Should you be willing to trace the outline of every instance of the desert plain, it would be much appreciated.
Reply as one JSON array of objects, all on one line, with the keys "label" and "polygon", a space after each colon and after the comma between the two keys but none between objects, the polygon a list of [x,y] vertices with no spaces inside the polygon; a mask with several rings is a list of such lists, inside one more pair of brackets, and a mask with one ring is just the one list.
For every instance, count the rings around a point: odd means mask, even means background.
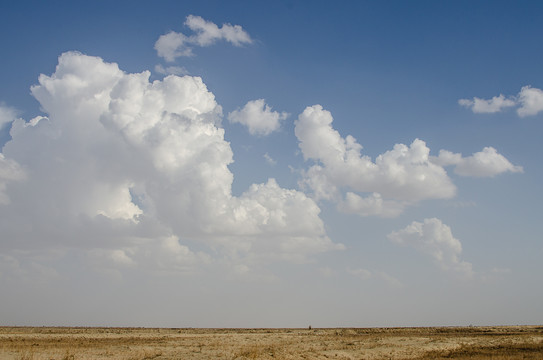
[{"label": "desert plain", "polygon": [[471,327],[385,328],[259,329],[203,329],[181,328],[115,328],[53,327],[0,327],[0,360],[103,359],[229,359],[391,359],[491,359],[496,360],[515,359],[543,359],[543,326],[511,326]]}]

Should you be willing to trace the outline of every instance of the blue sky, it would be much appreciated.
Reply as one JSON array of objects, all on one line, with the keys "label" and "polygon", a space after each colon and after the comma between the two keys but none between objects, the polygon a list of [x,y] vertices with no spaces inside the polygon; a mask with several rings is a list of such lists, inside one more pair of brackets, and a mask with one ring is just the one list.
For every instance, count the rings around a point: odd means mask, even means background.
[{"label": "blue sky", "polygon": [[543,91],[541,71],[543,7],[537,2],[364,2],[278,1],[270,2],[176,1],[20,2],[0,5],[1,76],[0,99],[0,261],[0,315],[3,325],[56,325],[252,327],[477,325],[542,323],[543,290],[537,286],[542,270],[543,243],[538,228],[541,204]]}]

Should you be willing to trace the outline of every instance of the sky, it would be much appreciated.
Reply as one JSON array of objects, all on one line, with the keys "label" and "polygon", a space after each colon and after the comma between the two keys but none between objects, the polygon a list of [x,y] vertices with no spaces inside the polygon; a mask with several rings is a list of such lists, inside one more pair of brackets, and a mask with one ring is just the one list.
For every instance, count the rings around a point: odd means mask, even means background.
[{"label": "sky", "polygon": [[341,1],[98,1],[25,1],[0,3],[0,290],[0,325],[191,327],[308,327],[444,326],[543,324],[543,239],[541,235],[543,99],[543,4],[536,1]]}]

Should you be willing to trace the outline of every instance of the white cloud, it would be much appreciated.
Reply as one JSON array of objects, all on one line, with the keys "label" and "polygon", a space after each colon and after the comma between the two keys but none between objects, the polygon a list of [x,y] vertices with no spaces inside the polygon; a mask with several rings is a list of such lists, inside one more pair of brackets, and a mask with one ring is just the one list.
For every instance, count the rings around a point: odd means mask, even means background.
[{"label": "white cloud", "polygon": [[518,96],[519,102],[521,107],[516,110],[519,116],[523,117],[537,114],[543,110],[543,91],[537,88],[533,88],[530,86],[524,86],[521,90]]},{"label": "white cloud", "polygon": [[193,56],[192,48],[187,46],[190,44],[190,39],[181,33],[171,31],[166,34],[160,36],[156,42],[154,47],[157,52],[158,56],[164,58],[166,61],[171,62],[175,61],[176,58],[183,56]]},{"label": "white cloud", "polygon": [[235,46],[239,46],[252,43],[252,40],[247,32],[244,31],[241,26],[237,25],[223,24],[220,28],[212,22],[205,20],[199,16],[188,15],[184,24],[196,33],[190,36],[172,31],[160,36],[155,45],[158,56],[163,58],[169,62],[173,62],[176,58],[184,56],[193,56],[192,47],[197,46],[205,47],[209,46],[220,40],[224,40],[231,43]]},{"label": "white cloud", "polygon": [[235,110],[228,114],[228,118],[231,123],[239,123],[246,126],[251,134],[265,136],[279,129],[282,121],[286,119],[289,113],[272,111],[270,106],[266,104],[264,99],[259,99],[250,101],[240,110],[240,109]]},{"label": "white cloud", "polygon": [[[281,188],[273,178],[263,184],[254,184],[241,197],[232,196],[233,175],[228,168],[234,155],[220,125],[222,109],[199,77],[171,75],[149,83],[150,71],[134,74],[122,72],[115,63],[105,63],[101,58],[69,52],[61,55],[56,70],[51,76],[41,75],[38,84],[30,90],[48,116],[26,122],[22,119],[14,120],[11,130],[12,139],[4,146],[0,159],[0,228],[4,247],[14,249],[31,246],[62,248],[75,245],[83,249],[101,249],[96,253],[115,265],[153,264],[161,268],[183,268],[206,263],[211,256],[192,252],[183,242],[189,239],[223,259],[263,263],[280,260],[300,262],[309,260],[313,254],[344,247],[328,238],[316,203],[300,191]],[[158,261],[144,254],[156,254]]]},{"label": "white cloud", "polygon": [[109,184],[102,185],[105,189],[98,189],[97,192],[110,192],[113,197],[105,204],[97,209],[97,214],[105,216],[111,219],[121,219],[130,220],[137,222],[137,217],[144,213],[137,205],[133,203],[132,196],[129,190],[133,188],[133,184],[126,183],[124,184],[120,184],[117,189],[112,190]]},{"label": "white cloud", "polygon": [[467,99],[461,99],[457,102],[461,105],[471,109],[475,113],[497,113],[508,107],[519,106],[516,111],[519,116],[523,117],[536,115],[543,111],[543,90],[529,86],[524,86],[518,94],[517,96],[507,98],[503,95],[496,96],[489,100],[482,99],[475,97],[471,100]]},{"label": "white cloud", "polygon": [[[234,218],[225,219],[221,226],[222,230],[215,230],[225,232],[225,240],[231,244],[235,242],[239,245],[231,247],[237,254],[253,252],[252,257],[253,261],[262,262],[269,258],[290,261],[299,263],[308,261],[307,255],[315,254],[327,251],[344,249],[344,245],[332,243],[325,233],[324,224],[318,217],[320,209],[315,202],[303,193],[296,190],[289,190],[281,188],[274,179],[270,179],[264,184],[254,184],[238,198],[233,199],[231,212],[234,214]],[[255,236],[269,238],[271,241],[254,241]]]},{"label": "white cloud", "polygon": [[331,113],[325,110],[319,104],[305,109],[295,122],[295,133],[299,141],[299,146],[305,159],[314,161],[314,165],[302,172],[301,187],[311,190],[316,201],[322,199],[336,202],[339,210],[346,213],[353,213],[365,216],[393,217],[399,215],[405,207],[426,199],[448,199],[455,196],[456,188],[443,166],[455,165],[455,173],[467,176],[493,176],[507,171],[514,172],[522,172],[522,167],[513,165],[493,148],[487,147],[482,151],[465,158],[461,155],[441,150],[438,157],[430,156],[430,150],[424,141],[416,139],[410,145],[396,144],[392,149],[378,156],[374,161],[362,153],[362,147],[351,134],[343,138],[332,126],[333,119]]},{"label": "white cloud", "polygon": [[201,16],[188,15],[184,24],[197,33],[193,39],[193,42],[201,46],[208,46],[219,40],[225,40],[231,43],[235,46],[240,46],[247,43],[248,44],[252,43],[252,40],[247,32],[246,33],[240,25],[223,24],[220,28],[215,24],[213,22],[204,20]]},{"label": "white cloud", "polygon": [[444,224],[437,218],[425,219],[423,223],[414,221],[404,229],[389,234],[388,238],[395,243],[406,246],[411,246],[420,252],[429,256],[444,270],[448,270],[457,272],[469,277],[473,276],[472,265],[459,259],[462,251],[462,246],[460,241],[453,237],[450,227]]},{"label": "white cloud", "polygon": [[438,157],[431,157],[432,162],[441,166],[455,165],[454,172],[463,176],[486,177],[491,177],[506,172],[523,172],[523,168],[520,166],[515,166],[495,149],[491,147],[486,147],[481,151],[467,157],[462,157],[462,155],[458,153],[454,153],[444,150],[440,150]]},{"label": "white cloud", "polygon": [[[305,108],[296,121],[295,133],[299,141],[299,146],[305,159],[312,159],[317,163],[305,171],[301,185],[311,189],[317,199],[327,199],[341,203],[340,207],[343,211],[386,216],[392,216],[398,214],[406,203],[435,198],[452,198],[455,194],[456,188],[443,168],[429,161],[429,149],[422,140],[417,139],[409,146],[402,144],[396,144],[393,149],[378,156],[374,162],[367,156],[361,154],[362,147],[350,134],[344,139],[332,126],[333,116],[319,105]],[[346,200],[342,202],[340,191],[341,187],[353,190],[346,196]],[[364,198],[354,192],[373,194]]]},{"label": "white cloud", "polygon": [[516,101],[513,99],[506,99],[504,95],[500,94],[499,96],[496,96],[489,100],[487,100],[475,97],[471,100],[467,99],[461,99],[457,102],[461,105],[471,109],[475,113],[494,113],[502,111],[504,108],[511,107],[516,105]]}]

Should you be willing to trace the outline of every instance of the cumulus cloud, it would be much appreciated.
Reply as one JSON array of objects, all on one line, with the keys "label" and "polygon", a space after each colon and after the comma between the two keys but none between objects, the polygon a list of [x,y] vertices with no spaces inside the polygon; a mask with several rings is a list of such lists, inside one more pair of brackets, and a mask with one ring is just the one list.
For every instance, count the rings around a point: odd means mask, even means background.
[{"label": "cumulus cloud", "polygon": [[503,95],[496,96],[491,99],[487,100],[475,97],[472,100],[468,99],[461,99],[457,102],[461,105],[471,109],[475,113],[493,113],[500,112],[506,108],[516,106],[518,106],[517,110],[517,114],[521,117],[537,115],[539,113],[543,111],[543,90],[529,86],[523,86],[519,93],[516,96],[507,98]]},{"label": "cumulus cloud", "polygon": [[[443,168],[434,164],[429,161],[429,150],[424,141],[417,139],[409,146],[402,144],[396,144],[393,149],[378,156],[374,162],[367,156],[361,154],[362,146],[358,144],[355,138],[349,135],[344,139],[331,125],[333,119],[331,113],[316,105],[305,109],[296,122],[295,133],[299,141],[300,148],[305,159],[312,159],[323,165],[314,165],[307,173],[311,180],[319,175],[324,178],[319,181],[323,188],[330,187],[323,182],[327,181],[335,186],[347,186],[355,191],[364,192],[375,192],[380,194],[384,197],[402,200],[420,200],[432,198],[448,198],[453,196],[456,190]],[[322,190],[327,194],[333,191]]]},{"label": "cumulus cloud", "polygon": [[[247,258],[252,264],[272,259],[301,263],[309,261],[308,255],[315,254],[331,250],[341,250],[345,247],[340,244],[334,244],[325,234],[324,224],[318,217],[320,209],[313,200],[300,191],[282,189],[273,178],[264,184],[254,184],[238,198],[233,201],[234,208],[231,210],[235,217],[226,221],[222,224],[223,240],[230,245],[229,250],[234,251],[231,255],[236,258],[241,254],[248,254]],[[242,228],[238,227],[240,223],[244,224]],[[261,241],[266,238],[270,241]]]},{"label": "cumulus cloud", "polygon": [[497,150],[492,147],[486,147],[480,152],[474,153],[472,156],[464,157],[458,153],[454,153],[444,150],[440,150],[438,157],[431,157],[432,162],[441,166],[455,165],[454,172],[463,176],[486,177],[492,177],[505,172],[523,172],[523,167],[514,165],[502,155],[497,152]]},{"label": "cumulus cloud", "polygon": [[156,42],[154,47],[157,52],[158,56],[164,58],[166,61],[171,62],[175,61],[176,58],[184,56],[193,56],[192,48],[189,46],[190,42],[189,38],[181,33],[171,31],[161,36]]},{"label": "cumulus cloud", "polygon": [[416,138],[410,145],[396,144],[392,149],[378,156],[374,161],[362,153],[362,147],[351,134],[344,138],[332,126],[333,119],[331,113],[325,110],[318,104],[305,109],[295,122],[295,133],[299,141],[299,146],[305,159],[315,162],[310,168],[304,171],[300,185],[304,188],[311,190],[315,199],[323,199],[336,202],[340,211],[347,213],[354,213],[364,216],[394,217],[401,213],[406,206],[427,199],[448,199],[455,196],[456,188],[443,166],[456,164],[455,171],[460,174],[474,176],[492,176],[506,171],[521,172],[523,168],[513,165],[493,148],[486,148],[468,158],[446,151],[441,151],[438,157],[430,156],[430,150],[422,140]]},{"label": "cumulus cloud", "polygon": [[524,86],[521,90],[518,96],[518,101],[521,106],[517,110],[518,115],[522,117],[539,114],[539,112],[543,111],[543,92],[541,89],[533,88],[530,86]]},{"label": "cumulus cloud", "polygon": [[155,45],[158,56],[163,58],[169,62],[173,62],[176,58],[184,56],[193,56],[193,46],[207,47],[220,40],[224,40],[236,46],[240,46],[252,43],[252,40],[247,32],[239,25],[224,24],[219,28],[215,23],[205,20],[199,16],[188,15],[184,24],[196,34],[189,36],[172,31],[160,36]]},{"label": "cumulus cloud", "polygon": [[300,191],[282,188],[272,179],[262,184],[254,184],[238,198],[232,194],[233,175],[228,168],[234,155],[220,125],[222,111],[214,96],[199,77],[171,75],[149,83],[150,71],[134,74],[122,72],[117,64],[104,62],[101,58],[70,52],[61,55],[53,75],[40,75],[39,83],[30,90],[47,115],[28,120],[18,119],[13,122],[10,133],[12,138],[4,147],[0,157],[0,230],[5,248],[33,247],[98,249],[93,256],[103,258],[114,266],[132,266],[151,261],[145,254],[156,254],[161,260],[157,265],[182,268],[189,265],[205,264],[211,257],[192,252],[183,242],[188,239],[224,259],[271,261],[306,261],[314,254],[343,247],[328,238],[316,203]]},{"label": "cumulus cloud", "polygon": [[[422,140],[417,139],[409,146],[402,144],[396,144],[393,149],[378,156],[374,162],[367,156],[361,154],[362,147],[350,134],[344,139],[332,126],[333,119],[331,113],[325,110],[319,104],[305,109],[296,122],[295,133],[299,141],[299,146],[305,159],[315,160],[315,164],[305,171],[301,185],[311,189],[317,199],[325,199],[338,201],[342,211],[388,216],[393,216],[400,212],[405,203],[435,198],[449,198],[455,195],[456,188],[443,168],[429,161],[429,149]],[[345,201],[341,200],[341,187],[353,190],[347,194]],[[372,194],[364,198],[354,193],[353,191]]]},{"label": "cumulus cloud", "polygon": [[475,97],[471,100],[467,99],[461,99],[457,102],[463,106],[471,109],[475,113],[494,113],[499,112],[508,107],[516,106],[516,102],[514,99],[506,98],[501,94],[498,96],[496,96],[491,99],[487,100]]},{"label": "cumulus cloud", "polygon": [[396,231],[389,234],[388,238],[395,243],[400,245],[413,247],[418,251],[431,257],[435,263],[439,265],[444,270],[449,271],[454,271],[469,277],[473,275],[472,264],[460,260],[462,249],[461,243],[458,239],[454,238],[450,227],[442,223],[442,221],[436,218],[429,219],[424,219],[423,223],[415,221],[402,230]]},{"label": "cumulus cloud", "polygon": [[265,99],[251,100],[241,109],[235,110],[228,114],[228,118],[231,123],[239,123],[246,126],[251,134],[265,136],[279,129],[282,121],[288,117],[288,113],[272,111],[270,106],[266,104]]}]

